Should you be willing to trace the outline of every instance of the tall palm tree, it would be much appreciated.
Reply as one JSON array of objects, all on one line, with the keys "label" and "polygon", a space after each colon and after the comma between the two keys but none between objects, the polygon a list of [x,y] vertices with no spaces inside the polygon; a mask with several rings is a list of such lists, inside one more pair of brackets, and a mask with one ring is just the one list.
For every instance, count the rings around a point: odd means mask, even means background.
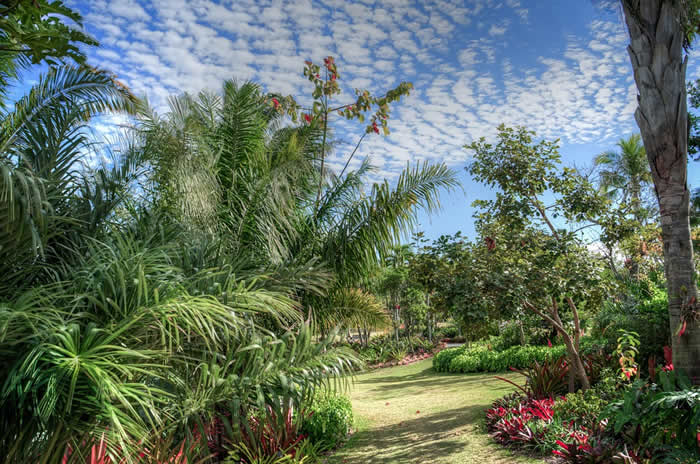
[{"label": "tall palm tree", "polygon": [[690,44],[697,30],[697,3],[683,0],[620,0],[630,36],[629,53],[639,94],[635,116],[643,138],[658,200],[664,246],[664,264],[668,290],[669,312],[669,323],[672,333],[685,326],[683,337],[672,337],[674,365],[686,371],[696,382],[700,384],[700,325],[698,295],[689,220],[690,194],[687,177],[687,151],[688,147],[686,77],[687,55],[684,51]]},{"label": "tall palm tree", "polygon": [[634,134],[627,138],[619,140],[617,144],[619,151],[606,151],[595,157],[594,162],[595,166],[600,167],[600,189],[611,198],[631,205],[635,218],[642,221],[642,208],[643,194],[652,184],[652,178],[643,144],[639,134]]}]

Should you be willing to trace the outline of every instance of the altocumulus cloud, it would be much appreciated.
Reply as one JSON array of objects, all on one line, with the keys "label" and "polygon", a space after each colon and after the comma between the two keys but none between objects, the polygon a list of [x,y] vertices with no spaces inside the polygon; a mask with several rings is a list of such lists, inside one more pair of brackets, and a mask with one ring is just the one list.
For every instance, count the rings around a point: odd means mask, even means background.
[{"label": "altocumulus cloud", "polygon": [[[463,164],[469,154],[461,147],[475,138],[492,135],[498,123],[524,124],[546,137],[560,138],[564,144],[612,143],[620,134],[634,130],[635,91],[625,50],[626,34],[618,17],[592,16],[568,30],[547,27],[550,19],[535,11],[539,2],[480,0],[192,0],[142,1],[74,0],[70,3],[84,14],[88,29],[104,46],[91,52],[93,62],[116,72],[135,92],[146,95],[157,108],[163,109],[169,94],[219,88],[224,79],[255,80],[272,91],[301,96],[310,92],[301,74],[304,60],[336,55],[348,99],[355,86],[379,92],[406,80],[415,83],[414,94],[395,108],[391,122],[392,134],[386,138],[373,137],[363,146],[361,155],[371,155],[380,177],[391,177],[408,161],[436,159]],[[340,123],[340,139],[352,141],[359,128]],[[340,146],[330,166],[341,167],[351,143]]]}]

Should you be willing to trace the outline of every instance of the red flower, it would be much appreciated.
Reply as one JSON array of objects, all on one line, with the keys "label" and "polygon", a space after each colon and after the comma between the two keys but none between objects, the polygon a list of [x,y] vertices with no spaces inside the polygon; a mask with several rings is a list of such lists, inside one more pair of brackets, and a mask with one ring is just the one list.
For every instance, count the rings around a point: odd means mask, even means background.
[{"label": "red flower", "polygon": [[372,130],[377,134],[379,134],[379,130],[376,121],[372,123]]},{"label": "red flower", "polygon": [[551,348],[552,348],[553,345],[552,344],[550,340],[548,338],[547,343],[548,341],[548,347]]},{"label": "red flower", "polygon": [[275,109],[278,109],[280,105],[279,101],[275,98],[272,98],[272,103]]},{"label": "red flower", "polygon": [[312,118],[311,117],[309,114],[304,114],[303,116],[305,121],[308,123],[311,123]]}]

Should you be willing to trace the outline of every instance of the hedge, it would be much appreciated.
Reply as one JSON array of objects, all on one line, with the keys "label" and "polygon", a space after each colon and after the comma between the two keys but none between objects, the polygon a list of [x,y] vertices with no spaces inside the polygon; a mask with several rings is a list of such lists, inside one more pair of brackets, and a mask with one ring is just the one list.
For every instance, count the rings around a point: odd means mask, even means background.
[{"label": "hedge", "polygon": [[[433,368],[438,372],[468,373],[473,372],[503,372],[513,368],[520,369],[528,367],[536,361],[540,363],[548,359],[558,358],[566,355],[566,347],[562,345],[556,345],[552,347],[544,346],[515,346],[499,352],[483,346],[469,348],[465,346],[442,350],[433,359]],[[582,350],[584,354],[604,348],[606,344],[605,340],[583,339],[582,344]]]}]

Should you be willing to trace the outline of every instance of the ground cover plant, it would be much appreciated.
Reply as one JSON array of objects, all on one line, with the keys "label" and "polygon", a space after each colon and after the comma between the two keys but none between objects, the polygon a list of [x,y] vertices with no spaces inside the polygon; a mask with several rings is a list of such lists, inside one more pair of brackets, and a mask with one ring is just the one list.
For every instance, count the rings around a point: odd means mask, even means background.
[{"label": "ground cover plant", "polygon": [[615,462],[638,463],[668,462],[687,463],[696,462],[700,452],[700,404],[697,390],[684,374],[675,370],[668,355],[666,366],[659,366],[655,384],[652,379],[641,380],[634,360],[635,344],[630,342],[631,335],[624,334],[619,339],[621,347],[618,351],[620,363],[617,370],[605,368],[590,389],[566,394],[563,382],[547,381],[553,379],[563,379],[563,376],[552,376],[549,369],[543,369],[537,364],[526,372],[527,381],[520,391],[495,401],[486,414],[487,430],[496,441],[506,446],[543,456],[554,455],[563,462],[580,463],[598,463]]},{"label": "ground cover plant", "polygon": [[436,340],[433,342],[421,337],[400,338],[397,342],[392,335],[383,335],[371,339],[369,345],[365,345],[360,343],[350,345],[358,354],[360,358],[370,366],[379,367],[384,367],[400,363],[412,362],[427,358],[431,356],[444,345]]}]

